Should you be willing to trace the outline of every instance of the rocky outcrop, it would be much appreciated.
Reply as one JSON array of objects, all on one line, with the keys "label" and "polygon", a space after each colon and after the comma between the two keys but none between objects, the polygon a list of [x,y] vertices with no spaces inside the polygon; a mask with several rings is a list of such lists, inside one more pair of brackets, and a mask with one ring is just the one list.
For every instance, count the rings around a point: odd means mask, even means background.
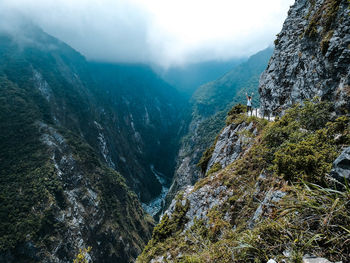
[{"label": "rocky outcrop", "polygon": [[[218,173],[211,174],[205,179],[206,183],[200,187],[196,187],[189,185],[182,189],[178,197],[173,199],[169,207],[162,216],[167,215],[171,219],[172,215],[175,211],[179,201],[184,208],[185,205],[188,209],[185,216],[188,220],[183,229],[183,233],[190,229],[198,220],[209,225],[209,220],[208,213],[216,207],[222,207],[235,192],[226,186],[219,180],[220,173],[228,166],[243,156],[252,146],[256,137],[260,133],[255,121],[249,122],[244,121],[239,123],[232,123],[227,125],[218,136],[215,145],[212,155],[207,166],[207,173],[212,169],[215,164],[221,164],[217,171]],[[262,216],[263,212],[269,209],[285,195],[283,192],[270,189],[266,194],[264,199],[248,223],[252,227]],[[262,181],[267,180],[263,174],[259,177],[255,187],[255,191],[254,195],[259,196],[263,190],[260,186]],[[226,217],[229,218],[229,213]]]},{"label": "rocky outcrop", "polygon": [[344,183],[345,181],[349,182],[350,180],[350,147],[348,147],[340,154],[338,158],[334,161],[332,170],[331,171],[330,175],[334,178]]},{"label": "rocky outcrop", "polygon": [[275,41],[275,49],[267,68],[261,76],[259,87],[261,109],[266,112],[278,113],[282,112],[293,104],[317,96],[321,98],[334,101],[336,109],[339,113],[345,112],[350,106],[350,26],[349,4],[347,0],[297,0],[288,13],[288,17],[285,21],[282,30]]},{"label": "rocky outcrop", "polygon": [[[196,220],[200,220],[208,224],[208,214],[211,209],[216,206],[220,206],[229,199],[233,192],[227,191],[227,187],[222,185],[212,185],[208,184],[203,187],[195,190],[193,186],[188,186],[183,192],[181,200],[181,205],[183,206],[188,205],[188,210],[185,215],[188,220],[184,227],[184,232],[189,229],[193,226]],[[168,209],[164,214],[167,214],[171,218],[174,212],[176,205],[178,201],[174,199]]]},{"label": "rocky outcrop", "polygon": [[257,221],[261,220],[262,212],[268,210],[271,214],[272,207],[282,199],[286,194],[286,193],[279,190],[275,191],[274,191],[270,189],[266,194],[266,195],[264,199],[259,206],[255,212],[253,216],[250,220],[248,225],[252,229]]},{"label": "rocky outcrop", "polygon": [[[301,128],[310,118],[314,119],[318,114],[319,106],[310,109],[309,103],[302,107],[297,107],[272,123],[262,119],[248,118],[245,113],[234,114],[236,107],[231,111],[226,122],[232,122],[218,135],[216,144],[207,150],[200,163],[202,169],[206,164],[209,156],[213,155],[216,149],[215,159],[219,161],[225,159],[234,161],[224,168],[212,166],[204,178],[200,179],[194,186],[189,186],[179,192],[155,229],[151,241],[136,262],[176,262],[180,261],[215,262],[249,262],[253,259],[263,262],[270,258],[272,262],[286,262],[301,261],[306,252],[332,261],[349,260],[349,248],[344,242],[348,236],[345,227],[349,225],[348,209],[344,209],[348,204],[347,193],[333,190],[328,183],[328,169],[336,156],[335,146],[341,147],[344,143],[349,144],[349,139],[340,140],[340,133],[348,134],[347,118],[343,117],[332,120],[330,115],[326,123],[314,132]],[[231,151],[232,157],[221,145],[235,144],[244,140],[246,151]],[[343,233],[336,238],[343,238],[343,241],[335,241],[335,228]],[[332,242],[336,252],[331,252],[328,244]],[[318,237],[328,243],[313,242]],[[295,118],[306,111],[310,114]],[[315,162],[308,161],[317,155]],[[239,152],[239,158],[231,158]],[[241,138],[254,137],[246,141]],[[317,102],[322,106],[328,103]],[[304,170],[295,170],[299,166]],[[320,177],[326,180],[318,181]],[[319,171],[319,167],[326,168]],[[254,133],[255,127],[258,132]]]},{"label": "rocky outcrop", "polygon": [[223,168],[224,168],[236,160],[248,149],[249,149],[253,140],[252,140],[257,134],[257,130],[253,122],[248,123],[244,122],[238,124],[232,123],[225,127],[218,137],[213,151],[212,156],[208,163],[206,173],[216,164]]}]

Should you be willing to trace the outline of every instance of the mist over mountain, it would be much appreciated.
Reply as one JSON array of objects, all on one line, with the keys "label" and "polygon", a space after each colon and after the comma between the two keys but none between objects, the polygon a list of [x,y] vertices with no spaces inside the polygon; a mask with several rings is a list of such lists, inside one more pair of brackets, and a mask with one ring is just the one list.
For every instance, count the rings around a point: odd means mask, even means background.
[{"label": "mist over mountain", "polygon": [[227,61],[209,61],[198,63],[192,64],[188,64],[181,67],[171,67],[167,69],[157,68],[155,69],[158,73],[163,79],[174,87],[188,96],[191,96],[198,87],[206,83],[216,79],[223,75],[245,60],[244,57],[240,59],[235,59]]},{"label": "mist over mountain", "polygon": [[229,60],[235,58],[245,58],[267,47],[274,39],[276,33],[280,30],[283,20],[287,14],[288,7],[294,0],[271,0],[265,3],[255,0],[249,4],[244,2],[225,0],[214,1],[184,0],[174,1],[106,0],[37,0],[33,1],[21,0],[1,0],[0,5],[0,15],[4,18],[0,21],[0,25],[6,23],[10,26],[23,17],[42,28],[46,32],[65,42],[85,56],[89,60],[113,63],[132,63],[155,64],[165,68],[218,60]]}]

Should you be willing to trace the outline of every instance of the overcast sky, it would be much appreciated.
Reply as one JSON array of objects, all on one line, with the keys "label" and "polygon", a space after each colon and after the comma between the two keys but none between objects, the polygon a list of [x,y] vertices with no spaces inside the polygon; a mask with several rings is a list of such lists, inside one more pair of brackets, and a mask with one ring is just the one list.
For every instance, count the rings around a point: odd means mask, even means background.
[{"label": "overcast sky", "polygon": [[114,62],[130,62],[155,63],[163,66],[178,65],[200,61],[220,59],[226,60],[231,58],[247,56],[265,48],[272,43],[276,35],[281,29],[289,8],[295,0],[252,0],[248,1],[236,0],[0,0],[0,10],[8,12],[12,10],[19,12],[39,25],[47,32],[64,41],[91,60],[98,60]]}]

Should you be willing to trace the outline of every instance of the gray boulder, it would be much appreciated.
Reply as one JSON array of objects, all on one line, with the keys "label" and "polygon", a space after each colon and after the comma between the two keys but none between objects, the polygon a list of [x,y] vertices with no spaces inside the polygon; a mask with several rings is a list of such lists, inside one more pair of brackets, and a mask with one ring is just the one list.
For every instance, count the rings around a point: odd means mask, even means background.
[{"label": "gray boulder", "polygon": [[349,147],[345,149],[333,163],[333,167],[330,174],[332,177],[341,182],[345,182],[345,180],[349,181],[350,177],[350,147]]},{"label": "gray boulder", "polygon": [[[302,262],[305,263],[332,263],[332,262],[324,258],[313,256],[305,255]],[[342,263],[341,261],[339,262],[334,262],[337,263]]]}]

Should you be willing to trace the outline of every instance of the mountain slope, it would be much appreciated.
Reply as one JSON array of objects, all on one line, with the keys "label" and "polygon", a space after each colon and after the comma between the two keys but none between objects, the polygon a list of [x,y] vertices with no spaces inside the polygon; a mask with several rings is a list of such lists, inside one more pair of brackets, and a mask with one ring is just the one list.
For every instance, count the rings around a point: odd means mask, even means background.
[{"label": "mountain slope", "polygon": [[[143,210],[136,195],[130,190],[135,190],[143,202],[147,202],[161,194],[162,184],[153,172],[156,168],[167,177],[175,156],[176,148],[175,141],[181,124],[179,120],[180,112],[177,107],[181,105],[182,98],[151,71],[138,66],[123,69],[121,73],[115,74],[113,65],[104,77],[92,71],[105,65],[91,65],[76,51],[32,25],[26,24],[16,31],[0,33],[0,98],[1,102],[0,125],[0,144],[2,148],[0,155],[1,203],[0,211],[1,221],[0,262],[71,262],[79,248],[92,246],[91,257],[96,262],[132,262],[150,237],[153,221]],[[143,74],[142,85],[132,80]],[[169,162],[159,162],[161,154],[169,158]],[[110,78],[108,88],[97,80],[105,81]],[[122,78],[117,84],[112,76]],[[127,180],[115,171],[121,171]],[[174,140],[165,140],[169,135]]]},{"label": "mountain slope", "polygon": [[[181,149],[180,149],[177,161],[177,169],[175,173],[174,180],[167,197],[167,203],[169,204],[178,190],[187,185],[195,183],[200,176],[200,169],[196,166],[203,153],[213,142],[217,134],[225,125],[225,116],[230,107],[236,103],[245,103],[245,92],[253,93],[257,93],[258,82],[260,75],[265,68],[272,53],[271,47],[252,56],[245,62],[235,68],[217,80],[208,83],[198,88],[194,94],[191,101],[192,109],[192,117],[188,132],[182,141]],[[258,105],[258,96],[253,96],[254,105]]]},{"label": "mountain slope", "polygon": [[[94,150],[83,140],[66,129],[54,126],[47,121],[47,108],[38,106],[39,94],[32,90],[30,83],[27,89],[21,87],[2,76],[0,86],[1,102],[1,130],[0,134],[2,151],[0,156],[1,162],[0,176],[1,182],[0,262],[71,262],[77,252],[78,248],[92,246],[91,258],[100,262],[115,260],[126,262],[136,257],[149,235],[152,226],[151,221],[143,211],[136,197],[128,188],[120,175],[100,162]],[[124,248],[128,242],[130,249]],[[136,237],[130,240],[130,236]]]},{"label": "mountain slope", "polygon": [[[327,174],[331,171],[332,163],[345,147],[346,149],[333,165],[338,171],[342,166],[342,175],[350,175],[350,167],[344,164],[350,160],[345,153],[349,151],[350,139],[350,126],[349,117],[343,116],[336,119],[332,117],[331,102],[305,102],[305,107],[294,106],[280,119],[273,123],[254,117],[247,117],[245,113],[229,115],[227,126],[220,135],[214,145],[219,154],[213,154],[208,162],[221,165],[208,171],[205,177],[192,186],[188,186],[177,195],[153,232],[151,240],[136,262],[266,262],[273,258],[277,262],[329,262],[323,258],[327,258],[333,262],[348,262],[350,253],[348,245],[350,218],[349,188],[336,181]],[[230,152],[221,147],[230,145],[240,146],[240,150]],[[225,158],[232,161],[227,163],[222,162]],[[342,160],[343,166],[338,164]]]},{"label": "mountain slope", "polygon": [[[127,135],[130,137],[135,136],[134,147],[139,147],[142,153],[142,159],[145,163],[144,166],[153,164],[157,169],[167,177],[166,179],[171,179],[174,168],[175,156],[177,148],[177,142],[179,138],[179,131],[182,125],[181,120],[182,114],[186,106],[185,101],[173,88],[161,80],[149,67],[141,65],[119,65],[96,63],[90,63],[89,67],[92,76],[101,91],[107,97],[104,99],[105,109],[107,104],[111,109],[124,117],[124,126],[116,122],[118,129],[127,129],[134,132]],[[125,118],[130,119],[130,123],[125,122]],[[139,176],[140,180],[148,174]]]},{"label": "mountain slope", "polygon": [[144,208],[153,215],[160,210],[160,201],[171,181],[175,167],[175,157],[179,147],[178,141],[182,135],[185,124],[183,118],[186,114],[187,104],[185,99],[174,89],[162,80],[146,65],[111,64],[96,63],[88,63],[91,75],[98,87],[100,99],[103,103],[101,110],[103,117],[100,123],[104,128],[104,133],[107,138],[114,138],[115,141],[109,141],[109,153],[116,167],[128,180],[144,204]]}]

